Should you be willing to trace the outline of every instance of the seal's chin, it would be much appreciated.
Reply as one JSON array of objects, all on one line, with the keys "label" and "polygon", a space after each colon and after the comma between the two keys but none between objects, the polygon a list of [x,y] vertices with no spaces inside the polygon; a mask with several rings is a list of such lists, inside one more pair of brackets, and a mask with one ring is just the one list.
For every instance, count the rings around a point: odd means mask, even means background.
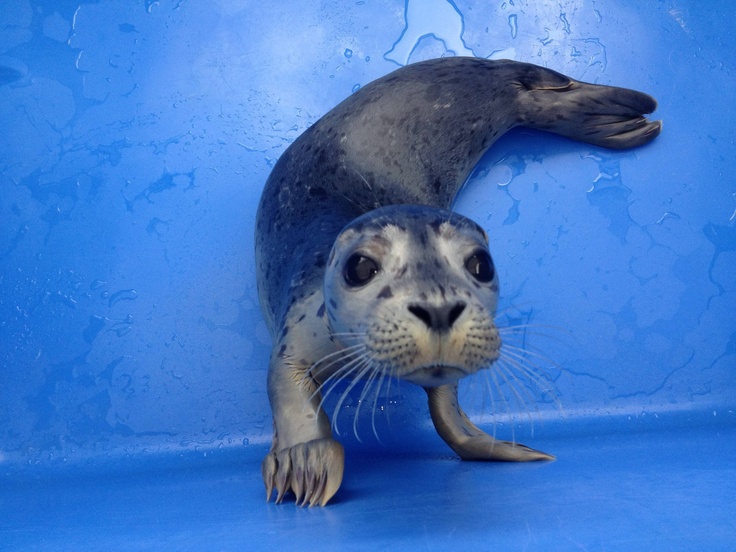
[{"label": "seal's chin", "polygon": [[425,387],[438,387],[449,383],[453,383],[469,375],[469,372],[457,366],[439,365],[429,365],[420,367],[410,372],[401,375],[400,378],[406,381]]}]

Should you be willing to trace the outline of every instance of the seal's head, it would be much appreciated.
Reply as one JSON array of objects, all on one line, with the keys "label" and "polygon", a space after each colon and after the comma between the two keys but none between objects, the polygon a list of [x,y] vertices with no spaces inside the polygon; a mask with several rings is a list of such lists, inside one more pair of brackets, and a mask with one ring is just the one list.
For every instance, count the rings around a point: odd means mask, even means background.
[{"label": "seal's head", "polygon": [[498,358],[501,342],[493,318],[497,307],[498,280],[488,248],[488,237],[480,226],[465,217],[445,210],[420,206],[399,205],[380,208],[358,218],[345,227],[335,241],[326,270],[324,289],[326,311],[333,338],[341,347],[362,352],[362,359],[369,359],[371,368],[425,387],[434,387],[460,379],[488,366]]}]

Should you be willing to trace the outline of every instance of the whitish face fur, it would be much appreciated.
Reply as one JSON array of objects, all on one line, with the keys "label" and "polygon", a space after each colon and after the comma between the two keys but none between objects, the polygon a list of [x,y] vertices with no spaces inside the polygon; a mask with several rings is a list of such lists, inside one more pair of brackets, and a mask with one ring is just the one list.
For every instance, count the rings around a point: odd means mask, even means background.
[{"label": "whitish face fur", "polygon": [[339,234],[332,251],[325,276],[325,306],[333,339],[342,349],[351,347],[364,358],[371,359],[370,368],[427,387],[434,387],[457,380],[489,366],[498,358],[501,342],[493,318],[497,307],[498,281],[488,249],[487,237],[481,228],[467,218],[442,210],[423,207],[395,206],[377,210],[356,220]]}]

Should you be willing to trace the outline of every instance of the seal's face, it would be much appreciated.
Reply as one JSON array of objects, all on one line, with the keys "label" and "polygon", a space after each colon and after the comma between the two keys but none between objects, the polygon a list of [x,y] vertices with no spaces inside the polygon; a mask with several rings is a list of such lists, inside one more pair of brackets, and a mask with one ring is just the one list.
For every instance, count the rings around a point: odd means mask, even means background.
[{"label": "seal's face", "polygon": [[347,363],[365,367],[427,387],[434,387],[460,379],[490,365],[498,358],[501,342],[493,318],[497,307],[498,282],[484,230],[468,219],[445,210],[413,206],[393,206],[376,210],[355,220],[342,231],[335,242],[326,270],[324,290],[326,311],[333,338],[342,348],[353,351]]}]

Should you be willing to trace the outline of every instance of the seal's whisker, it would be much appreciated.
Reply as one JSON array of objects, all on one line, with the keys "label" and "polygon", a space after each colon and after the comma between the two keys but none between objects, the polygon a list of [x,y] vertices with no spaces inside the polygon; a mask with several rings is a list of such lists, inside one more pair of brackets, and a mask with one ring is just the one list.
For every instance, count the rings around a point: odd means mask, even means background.
[{"label": "seal's whisker", "polygon": [[[496,402],[494,389],[493,389],[490,375],[492,368],[483,371],[484,373],[485,386],[487,390],[487,394],[491,402],[491,410],[490,408],[491,415],[492,431],[491,435],[495,440],[496,436],[497,423],[496,410]],[[485,395],[483,398],[482,412],[485,412]]]},{"label": "seal's whisker", "polygon": [[[508,401],[498,380],[496,371],[492,369],[488,373],[489,377],[488,380],[492,379],[494,385],[497,392],[501,398],[505,411],[509,416],[512,437],[511,438],[511,442],[516,442],[515,437],[515,430],[512,411]],[[493,436],[495,439],[496,431],[496,423],[494,419],[494,427]],[[494,368],[498,363],[498,362],[494,363]]]},{"label": "seal's whisker", "polygon": [[513,366],[525,376],[533,380],[540,391],[550,392],[554,384],[548,370],[550,366],[557,370],[561,370],[561,367],[552,363],[544,357],[540,357],[545,364],[543,365],[537,363],[537,355],[531,354],[528,351],[502,350],[499,357],[515,364]]},{"label": "seal's whisker", "polygon": [[338,386],[340,382],[350,379],[350,383],[347,389],[341,393],[335,406],[333,415],[332,426],[336,431],[337,435],[341,435],[337,426],[338,416],[343,403],[347,396],[357,383],[365,372],[366,366],[370,365],[370,358],[362,357],[356,365],[352,367],[349,371],[334,381],[322,401],[321,408],[327,396]]},{"label": "seal's whisker", "polygon": [[339,383],[341,381],[349,377],[357,371],[361,369],[363,363],[368,362],[368,355],[364,352],[357,357],[351,360],[332,374],[319,385],[317,389],[310,397],[310,401],[322,393],[321,399],[318,406],[321,410],[324,406],[325,401]]},{"label": "seal's whisker", "polygon": [[544,338],[566,347],[570,346],[569,339],[577,343],[578,341],[573,332],[567,329],[558,326],[543,324],[517,324],[519,325],[496,326],[500,336],[507,337],[511,336],[515,339],[525,342],[529,336]]},{"label": "seal's whisker", "polygon": [[[313,371],[318,367],[324,369],[331,366],[336,362],[348,358],[365,347],[363,344],[357,344],[340,349],[324,356],[312,364],[312,365],[307,371],[308,375],[313,375]],[[322,363],[330,359],[334,359],[327,366],[322,366]]]},{"label": "seal's whisker", "polygon": [[[501,358],[497,368],[509,376],[509,385],[521,401],[520,406],[523,406],[526,411],[529,412],[528,403],[534,404],[534,411],[538,411],[539,409],[536,403],[534,395],[527,384],[527,381],[539,388],[539,381],[541,377],[533,371],[514,359],[505,358]],[[526,377],[522,380],[519,376],[520,374]]]},{"label": "seal's whisker", "polygon": [[353,428],[354,434],[358,442],[362,442],[358,433],[358,424],[361,408],[374,382],[378,372],[373,368],[372,363],[369,363],[367,367],[368,373],[368,377],[364,385],[363,389],[359,398],[354,417],[353,424]]},{"label": "seal's whisker", "polygon": [[335,406],[332,425],[336,435],[341,436],[337,423],[338,418],[344,402],[350,393],[365,375],[365,374],[371,370],[371,363],[369,358],[364,358],[360,366],[358,373],[352,380],[345,391],[344,390]]},{"label": "seal's whisker", "polygon": [[498,330],[501,331],[508,330],[512,330],[516,331],[540,328],[559,331],[565,334],[572,335],[572,332],[565,328],[561,326],[551,324],[537,323],[519,323],[521,324],[498,325]]},{"label": "seal's whisker", "polygon": [[[383,443],[380,438],[376,426],[376,419],[375,419],[378,400],[380,393],[381,389],[386,378],[385,372],[378,370],[374,370],[374,373],[380,374],[378,380],[374,397],[371,420],[371,424],[374,435],[379,443],[383,446]],[[385,413],[388,417],[388,408]]]},{"label": "seal's whisker", "polygon": [[554,385],[549,380],[544,373],[538,370],[524,364],[525,358],[517,359],[502,355],[502,360],[510,367],[523,374],[537,389],[541,393],[551,399],[558,409],[562,409],[561,403]]},{"label": "seal's whisker", "polygon": [[335,385],[341,381],[348,378],[357,371],[368,356],[366,352],[362,352],[348,362],[336,370],[319,385],[320,391],[325,390],[328,385],[331,387],[326,391],[327,396],[331,392]]},{"label": "seal's whisker", "polygon": [[[534,396],[527,386],[517,374],[515,369],[516,365],[508,359],[502,359],[497,363],[497,367],[515,398],[516,404],[520,411],[526,414],[529,419],[533,424],[532,416],[532,412],[538,412],[538,408]],[[528,408],[530,403],[534,405],[533,409]]]},{"label": "seal's whisker", "polygon": [[519,347],[506,343],[504,343],[501,350],[501,355],[506,354],[520,358],[525,360],[529,357],[533,357],[538,360],[550,365],[555,368],[561,369],[560,365],[545,355],[541,353],[524,348]]},{"label": "seal's whisker", "polygon": [[[516,443],[516,425],[517,411],[522,412],[526,410],[526,404],[514,386],[509,380],[508,374],[504,370],[500,362],[494,363],[494,370],[491,375],[503,402],[511,429],[511,441]],[[516,408],[512,408],[504,392],[504,388],[509,388],[514,398],[514,404]],[[502,383],[499,383],[499,376],[502,381]]]},{"label": "seal's whisker", "polygon": [[391,403],[391,391],[392,384],[397,377],[395,368],[391,368],[386,374],[387,385],[386,394],[385,393],[387,403],[386,416],[386,421],[388,428],[389,435],[392,431],[391,419],[390,414],[390,408],[388,408]]},{"label": "seal's whisker", "polygon": [[539,338],[543,338],[550,341],[565,347],[569,347],[571,345],[566,340],[550,333],[546,333],[539,331],[531,331],[523,329],[516,329],[509,331],[503,331],[499,328],[499,336],[505,339],[511,339],[516,342],[523,343],[526,347],[530,347],[527,343],[530,337]]},{"label": "seal's whisker", "polygon": [[[365,351],[365,347],[361,345],[356,345],[335,352],[327,355],[314,363],[309,369],[305,370],[301,379],[300,383],[310,380],[318,381],[317,372],[327,370],[337,363],[348,361],[356,355],[359,355]],[[327,359],[332,359],[328,364],[322,365]],[[340,372],[341,368],[336,371]],[[318,388],[322,385],[321,383]]]},{"label": "seal's whisker", "polygon": [[[502,301],[507,304],[497,312],[497,316],[506,315],[510,312],[515,311],[519,316],[524,317],[530,317],[532,312],[534,312],[534,306],[537,304],[533,301],[529,300],[517,303],[511,303],[509,298],[507,298]],[[530,312],[526,312],[521,309],[524,307],[529,307],[531,308]]]}]

